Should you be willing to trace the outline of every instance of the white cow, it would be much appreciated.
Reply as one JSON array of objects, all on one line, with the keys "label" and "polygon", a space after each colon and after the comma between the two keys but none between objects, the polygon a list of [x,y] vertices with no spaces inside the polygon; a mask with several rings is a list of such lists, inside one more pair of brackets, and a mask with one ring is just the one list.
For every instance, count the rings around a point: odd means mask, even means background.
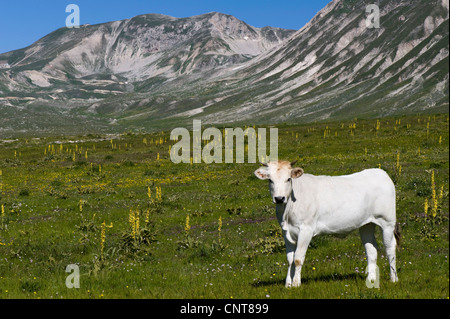
[{"label": "white cow", "polygon": [[291,168],[296,162],[276,161],[265,164],[254,172],[259,179],[269,179],[269,191],[276,206],[277,219],[281,227],[286,247],[288,266],[286,281],[286,287],[298,287],[301,283],[301,268],[304,262],[306,252],[312,237],[322,234],[344,235],[358,228],[366,251],[368,264],[368,279],[373,283],[377,279],[376,270],[377,248],[374,233],[376,224],[382,228],[383,240],[390,266],[390,278],[392,282],[398,281],[396,269],[396,242],[398,234],[396,228],[396,203],[395,186],[386,172],[380,169],[369,169],[349,175],[339,176],[316,176],[309,174],[304,174],[303,168]]}]

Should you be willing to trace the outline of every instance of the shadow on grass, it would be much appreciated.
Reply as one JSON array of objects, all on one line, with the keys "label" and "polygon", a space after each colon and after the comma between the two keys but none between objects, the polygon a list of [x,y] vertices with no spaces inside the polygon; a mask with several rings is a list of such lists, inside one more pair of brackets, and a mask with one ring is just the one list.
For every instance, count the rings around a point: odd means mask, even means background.
[{"label": "shadow on grass", "polygon": [[[302,285],[311,282],[327,282],[334,281],[357,280],[365,280],[365,276],[361,274],[355,273],[349,273],[347,274],[328,274],[320,275],[312,277],[303,277],[301,281]],[[257,287],[274,286],[280,285],[285,286],[285,278],[282,279],[272,279],[259,281],[252,284],[253,287]]]}]

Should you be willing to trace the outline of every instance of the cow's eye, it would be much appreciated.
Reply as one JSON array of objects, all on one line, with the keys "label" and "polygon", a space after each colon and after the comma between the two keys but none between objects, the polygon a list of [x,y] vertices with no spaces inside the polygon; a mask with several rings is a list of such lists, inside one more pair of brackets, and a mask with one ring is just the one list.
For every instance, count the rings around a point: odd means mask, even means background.
[{"label": "cow's eye", "polygon": [[290,178],[288,178],[287,182],[291,182],[293,180]]},{"label": "cow's eye", "polygon": [[269,183],[273,183],[274,182],[270,179],[269,178]]}]

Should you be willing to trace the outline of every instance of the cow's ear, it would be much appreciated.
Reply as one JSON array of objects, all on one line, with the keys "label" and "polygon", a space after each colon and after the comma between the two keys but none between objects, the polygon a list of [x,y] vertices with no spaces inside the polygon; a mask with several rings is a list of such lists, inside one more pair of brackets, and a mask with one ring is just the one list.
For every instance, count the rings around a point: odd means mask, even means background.
[{"label": "cow's ear", "polygon": [[263,167],[258,169],[254,172],[254,173],[256,177],[262,180],[268,179],[269,177],[267,170],[265,167]]},{"label": "cow's ear", "polygon": [[293,168],[291,171],[291,177],[293,178],[297,178],[301,176],[304,172],[302,168]]}]

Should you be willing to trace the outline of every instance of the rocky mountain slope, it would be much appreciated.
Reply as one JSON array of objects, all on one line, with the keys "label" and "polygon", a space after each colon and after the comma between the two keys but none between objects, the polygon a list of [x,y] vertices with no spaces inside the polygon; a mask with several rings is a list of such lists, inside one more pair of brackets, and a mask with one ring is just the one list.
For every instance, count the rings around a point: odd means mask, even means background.
[{"label": "rocky mountain slope", "polygon": [[[264,121],[311,121],[332,118],[350,118],[354,116],[374,117],[415,112],[448,112],[449,86],[449,2],[440,0],[430,1],[379,1],[380,15],[380,28],[366,28],[366,4],[362,1],[332,1],[306,25],[280,47],[263,54],[248,63],[246,67],[227,79],[235,79],[238,87],[248,87],[247,92],[239,89],[229,99],[238,97],[241,102],[232,109],[224,109],[204,116],[205,120],[213,122],[218,118],[225,122],[239,118],[250,119],[257,117]],[[225,98],[223,105],[229,104]]]},{"label": "rocky mountain slope", "polygon": [[366,2],[353,0],[336,0],[331,2],[298,32],[268,27],[257,29],[229,15],[214,13],[180,19],[159,15],[143,15],[131,19],[72,29],[62,28],[48,35],[27,48],[0,54],[0,60],[8,63],[10,68],[0,69],[0,111],[4,118],[0,126],[0,133],[23,131],[69,132],[86,131],[110,131],[128,129],[168,128],[177,125],[188,125],[195,117],[209,123],[262,123],[312,121],[332,118],[371,117],[418,112],[448,112],[449,79],[448,75],[449,49],[448,28],[449,0],[379,0],[380,28],[366,28]]},{"label": "rocky mountain slope", "polygon": [[3,72],[3,76],[10,79],[3,91],[12,92],[22,89],[56,87],[70,83],[77,85],[100,85],[101,81],[114,82],[120,86],[124,82],[133,83],[158,77],[168,80],[184,75],[199,73],[244,62],[282,42],[296,31],[268,27],[259,29],[254,28],[231,16],[214,12],[208,14],[182,19],[156,14],[141,15],[130,19],[94,25],[84,25],[77,29],[61,28],[41,39],[29,47],[0,55],[0,59],[9,62],[10,71]]}]

